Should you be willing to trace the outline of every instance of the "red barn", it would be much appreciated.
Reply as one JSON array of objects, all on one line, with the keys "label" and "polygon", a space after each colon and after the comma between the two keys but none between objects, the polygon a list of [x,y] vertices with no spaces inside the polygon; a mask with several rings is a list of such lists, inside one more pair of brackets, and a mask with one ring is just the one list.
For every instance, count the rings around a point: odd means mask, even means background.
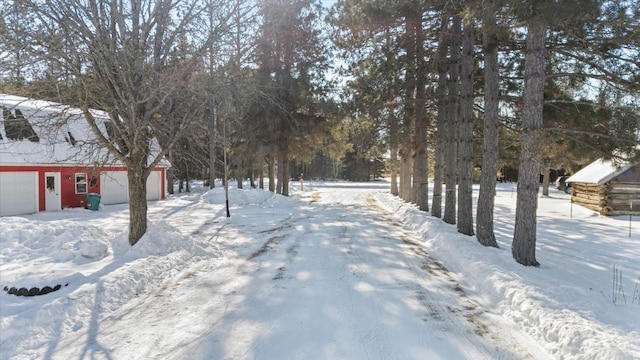
[{"label": "red barn", "polygon": [[[126,168],[117,162],[104,150],[97,145],[94,135],[80,111],[70,107],[55,103],[29,99],[12,95],[0,94],[0,104],[3,114],[0,124],[0,216],[28,214],[43,211],[53,211],[65,208],[86,207],[87,194],[96,193],[101,194],[101,204],[115,204],[128,202],[128,188]],[[147,200],[157,200],[165,198],[165,167],[156,167],[147,181]],[[99,126],[107,136],[109,117],[103,112],[95,111],[95,115],[101,120]]]}]

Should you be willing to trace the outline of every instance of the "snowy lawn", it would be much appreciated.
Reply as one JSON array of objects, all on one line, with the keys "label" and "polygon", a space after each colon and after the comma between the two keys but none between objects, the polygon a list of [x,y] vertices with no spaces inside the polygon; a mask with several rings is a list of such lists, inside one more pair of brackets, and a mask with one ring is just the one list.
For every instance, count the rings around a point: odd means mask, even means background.
[{"label": "snowy lawn", "polygon": [[17,217],[0,217],[0,288],[28,288],[60,285],[60,289],[45,295],[26,297],[0,292],[0,359],[399,359],[640,359],[640,219],[625,217],[606,218],[571,203],[567,194],[550,189],[551,196],[539,198],[537,257],[541,268],[525,268],[512,261],[510,247],[515,209],[515,184],[499,184],[496,200],[496,234],[501,249],[483,248],[474,238],[461,235],[451,226],[388,194],[388,183],[341,183],[305,182],[304,192],[294,182],[290,199],[259,190],[230,190],[231,218],[225,218],[224,193],[220,187],[210,191],[200,188],[149,205],[149,231],[134,248],[127,244],[128,207],[124,205],[101,206],[99,211],[75,209]]}]

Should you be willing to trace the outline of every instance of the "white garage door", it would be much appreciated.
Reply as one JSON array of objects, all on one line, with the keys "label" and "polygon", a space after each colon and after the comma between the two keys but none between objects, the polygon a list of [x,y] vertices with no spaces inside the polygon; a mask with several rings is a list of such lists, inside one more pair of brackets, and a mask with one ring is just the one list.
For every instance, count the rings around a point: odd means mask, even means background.
[{"label": "white garage door", "polygon": [[37,172],[0,172],[0,216],[28,214],[38,212]]},{"label": "white garage door", "polygon": [[160,200],[160,195],[161,185],[160,187],[161,179],[161,173],[158,171],[153,171],[149,176],[147,180],[147,200]]},{"label": "white garage door", "polygon": [[101,173],[100,186],[101,203],[106,205],[113,204],[128,203],[128,186],[127,173],[124,171],[114,171],[112,172],[105,172]]},{"label": "white garage door", "polygon": [[[114,172],[103,172],[101,176],[100,190],[101,196],[101,203],[107,205],[124,203],[128,202],[128,183],[126,171],[116,171]],[[161,175],[159,171],[153,171],[147,180],[147,200],[159,200],[161,191],[160,182]]]}]

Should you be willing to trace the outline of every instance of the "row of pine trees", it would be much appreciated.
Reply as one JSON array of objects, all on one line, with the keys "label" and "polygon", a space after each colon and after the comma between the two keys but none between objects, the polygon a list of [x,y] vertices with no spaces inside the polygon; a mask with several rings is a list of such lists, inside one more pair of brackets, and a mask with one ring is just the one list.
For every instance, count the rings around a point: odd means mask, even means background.
[{"label": "row of pine trees", "polygon": [[[179,179],[203,177],[214,187],[216,177],[247,177],[272,191],[288,196],[289,179],[308,176],[313,178],[367,180],[391,176],[391,192],[448,223],[487,246],[497,246],[493,225],[493,201],[500,168],[518,168],[518,197],[512,248],[514,259],[522,264],[536,266],[536,208],[541,173],[548,183],[549,168],[575,169],[599,156],[637,158],[639,120],[640,48],[640,2],[636,1],[565,0],[514,1],[510,0],[339,0],[329,6],[315,0],[210,0],[116,1],[51,0],[41,4],[28,0],[11,0],[0,5],[1,91],[71,104],[83,109],[89,123],[99,132],[99,125],[89,109],[99,108],[110,113],[110,133],[97,141],[128,167],[131,196],[130,242],[133,246],[146,231],[146,179],[155,164],[167,158]],[[473,181],[480,181],[477,212],[472,214]],[[150,160],[152,139],[157,139],[163,150]]]}]

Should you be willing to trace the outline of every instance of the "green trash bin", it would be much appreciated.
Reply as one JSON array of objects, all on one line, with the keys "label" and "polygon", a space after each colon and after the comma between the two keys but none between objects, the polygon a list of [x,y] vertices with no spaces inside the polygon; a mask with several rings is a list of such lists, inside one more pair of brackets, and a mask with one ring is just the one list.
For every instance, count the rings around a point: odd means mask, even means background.
[{"label": "green trash bin", "polygon": [[99,207],[101,196],[100,194],[93,193],[89,193],[86,195],[87,199],[87,209],[95,211],[99,210]]}]

